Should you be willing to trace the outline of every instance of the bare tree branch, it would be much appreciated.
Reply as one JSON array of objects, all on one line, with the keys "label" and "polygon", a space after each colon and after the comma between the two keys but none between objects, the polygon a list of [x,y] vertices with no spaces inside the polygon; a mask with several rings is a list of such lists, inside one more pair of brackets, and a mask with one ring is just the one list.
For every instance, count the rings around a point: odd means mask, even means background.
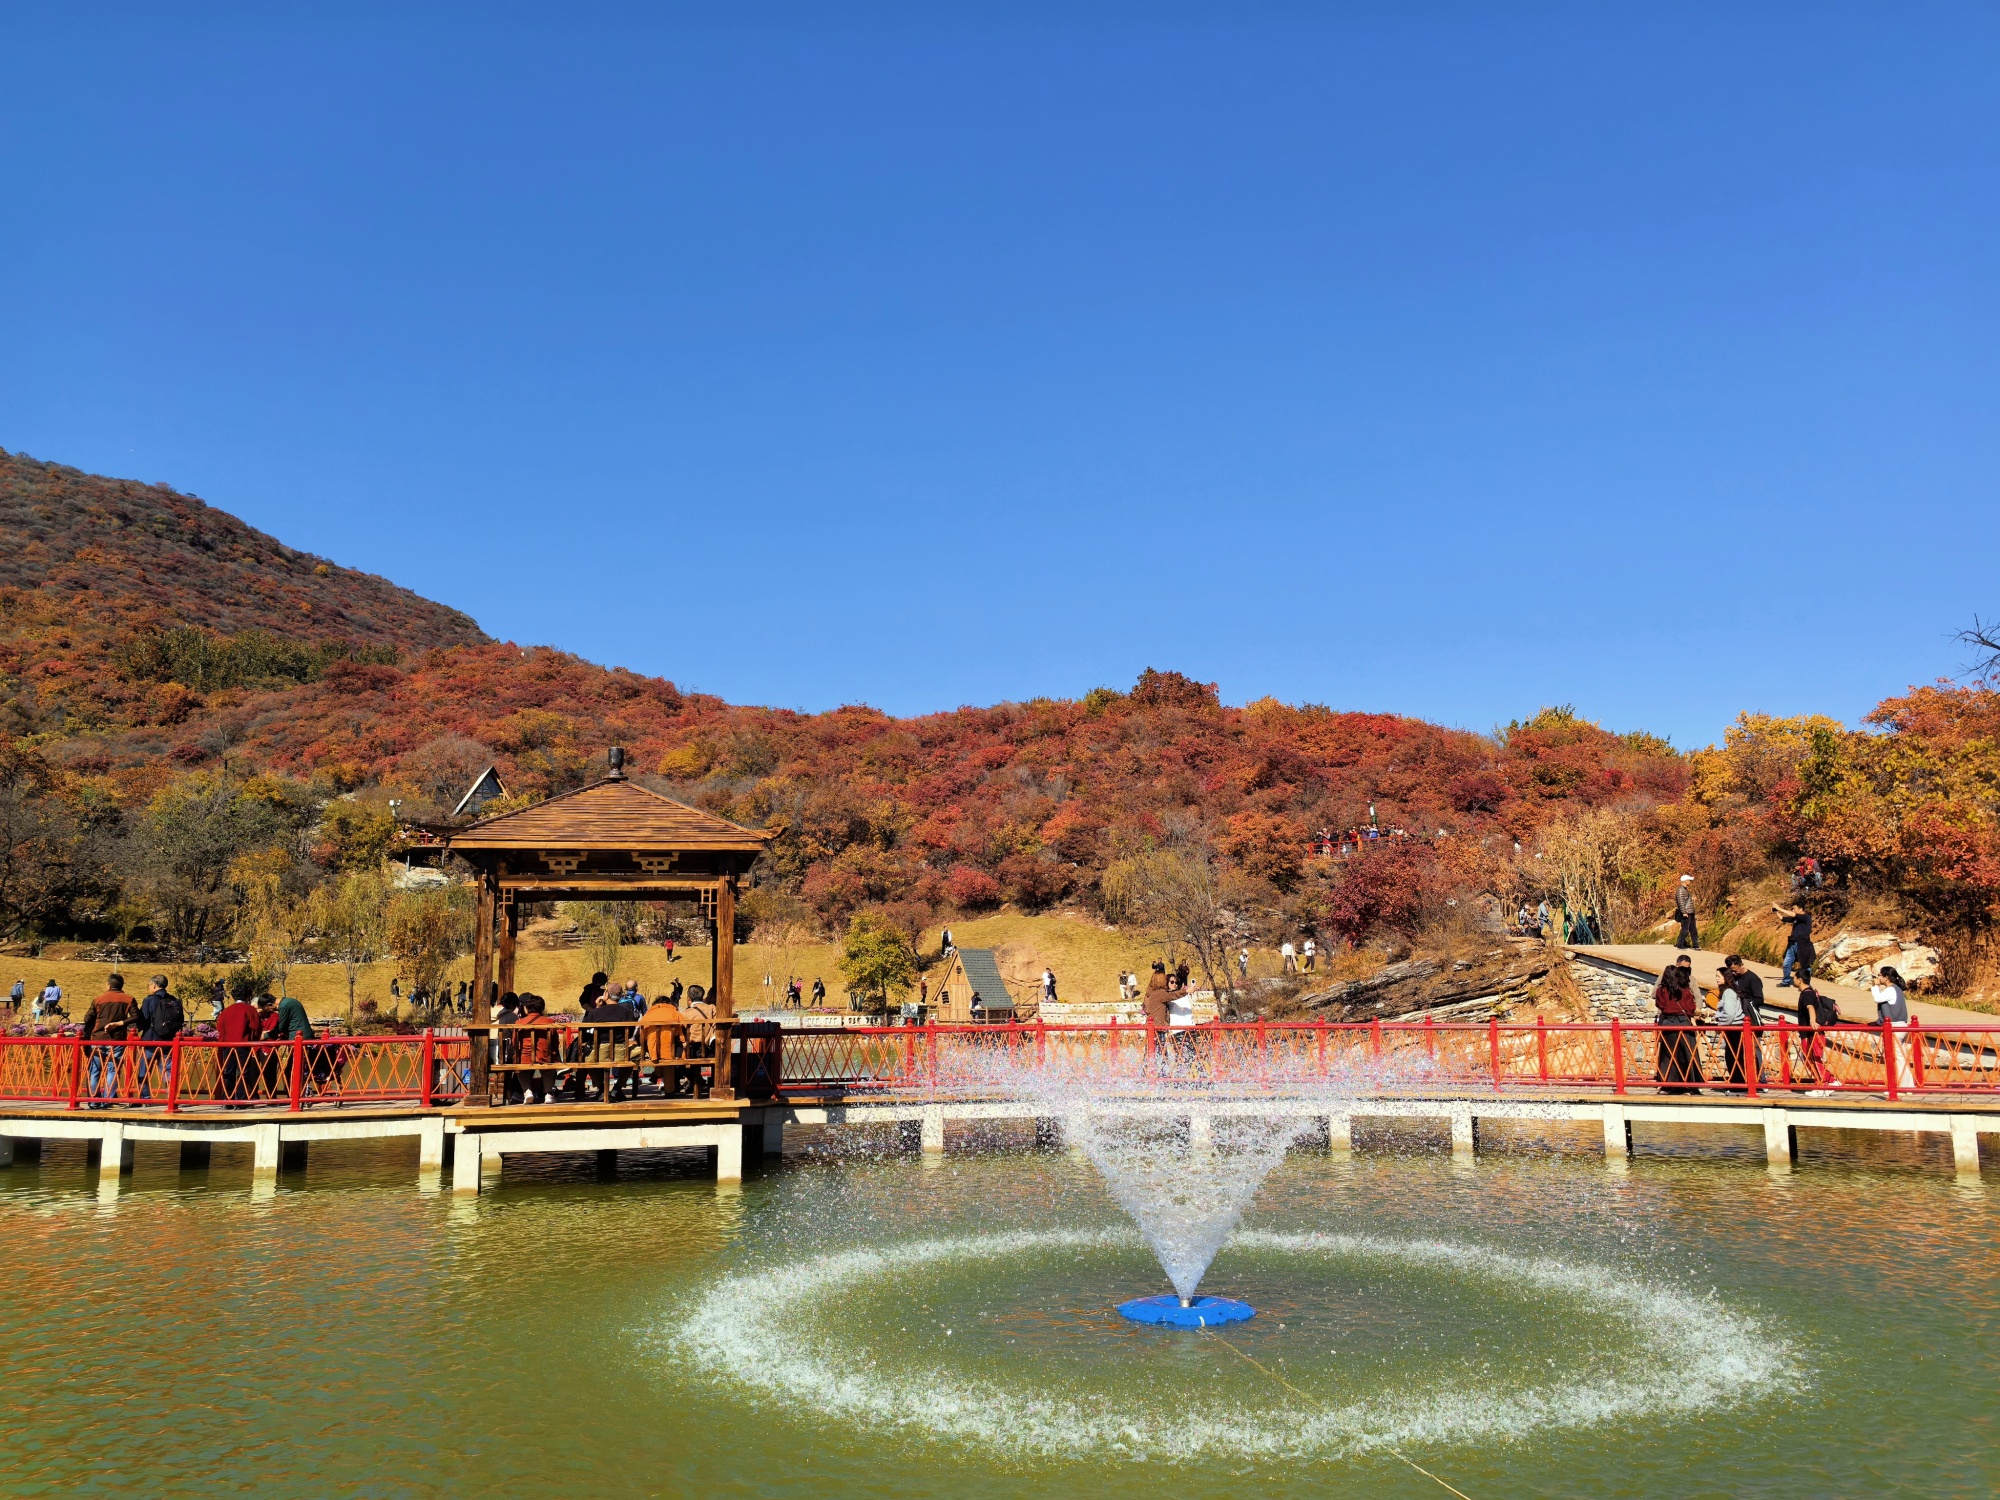
[{"label": "bare tree branch", "polygon": [[1970,627],[1958,633],[1955,638],[1958,643],[1971,648],[1978,654],[1977,659],[1968,666],[1965,675],[1976,680],[1990,679],[2000,674],[2000,620],[1984,621],[1975,616]]}]

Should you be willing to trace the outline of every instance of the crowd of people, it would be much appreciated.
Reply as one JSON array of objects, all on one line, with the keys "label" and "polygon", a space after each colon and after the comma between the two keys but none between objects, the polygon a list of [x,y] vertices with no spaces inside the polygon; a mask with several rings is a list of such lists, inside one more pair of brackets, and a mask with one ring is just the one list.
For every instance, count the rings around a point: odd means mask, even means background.
[{"label": "crowd of people", "polygon": [[712,1084],[715,1053],[715,1007],[700,984],[685,986],[677,979],[648,1005],[636,982],[615,983],[598,971],[578,996],[579,1021],[550,1016],[544,997],[531,993],[503,993],[492,1018],[500,1032],[490,1043],[492,1067],[502,1079],[502,1098],[509,1103],[551,1103],[566,1096],[577,1102],[638,1098],[642,1084],[650,1083],[662,1097],[705,1096]]},{"label": "crowd of people", "polygon": [[[1726,957],[1708,1001],[1693,976],[1691,958],[1684,954],[1663,972],[1652,996],[1659,1039],[1655,1074],[1662,1093],[1699,1094],[1709,1085],[1724,1085],[1725,1091],[1748,1090],[1751,1066],[1757,1067],[1760,1082],[1773,1077],[1761,1060],[1756,1029],[1766,1026],[1764,980],[1736,953]],[[1822,1091],[1843,1087],[1827,1066],[1828,1029],[1843,1023],[1836,1000],[1812,984],[1809,942],[1798,970],[1797,1025],[1779,1034],[1779,1045],[1795,1044],[1801,1080]],[[1877,1009],[1876,1022],[1904,1029],[1910,1022],[1906,985],[1895,967],[1882,966],[1869,987]],[[1720,1030],[1722,1061],[1720,1076],[1710,1077],[1703,1065],[1700,1040],[1704,1027]],[[1895,1047],[1891,1063],[1900,1088],[1912,1085],[1912,1069],[1906,1048]],[[1782,986],[1792,987],[1790,975],[1800,955],[1789,955]]]}]

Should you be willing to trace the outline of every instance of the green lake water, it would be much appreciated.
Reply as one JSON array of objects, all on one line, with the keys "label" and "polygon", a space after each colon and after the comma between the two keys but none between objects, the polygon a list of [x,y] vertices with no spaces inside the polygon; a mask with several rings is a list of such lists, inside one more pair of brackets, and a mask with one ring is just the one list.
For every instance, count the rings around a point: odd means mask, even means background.
[{"label": "green lake water", "polygon": [[1221,1336],[1128,1326],[1110,1309],[1165,1282],[1085,1164],[1063,1152],[952,1155],[939,1166],[817,1143],[720,1190],[691,1155],[629,1156],[617,1182],[597,1182],[591,1157],[539,1159],[472,1201],[419,1191],[409,1146],[316,1147],[308,1171],[253,1197],[246,1159],[221,1148],[209,1173],[181,1175],[172,1148],[144,1147],[121,1195],[105,1201],[77,1146],[1,1173],[0,1495],[543,1496],[1444,1496],[1418,1465],[1470,1496],[1989,1496],[1999,1491],[1995,1180],[1957,1180],[1939,1148],[1907,1139],[1812,1135],[1796,1175],[1767,1174],[1747,1132],[1645,1134],[1630,1170],[1535,1149],[1526,1135],[1468,1167],[1408,1139],[1342,1159],[1296,1153],[1269,1181],[1202,1288],[1248,1298],[1261,1315]]}]

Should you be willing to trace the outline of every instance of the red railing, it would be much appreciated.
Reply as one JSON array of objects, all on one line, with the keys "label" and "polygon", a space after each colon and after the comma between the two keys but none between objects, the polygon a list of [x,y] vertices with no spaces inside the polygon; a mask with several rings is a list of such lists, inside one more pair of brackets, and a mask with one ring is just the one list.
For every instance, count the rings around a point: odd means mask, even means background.
[{"label": "red railing", "polygon": [[[1174,1079],[1277,1092],[1301,1082],[1331,1080],[1370,1094],[1479,1090],[1531,1094],[1692,1089],[1746,1097],[1814,1093],[1895,1099],[2000,1092],[2000,1024],[1936,1030],[1919,1024],[1803,1028],[1786,1021],[1756,1028],[1605,1023],[1218,1023],[1175,1029],[1030,1023],[786,1031],[735,1060],[752,1062],[784,1092],[961,1091],[1006,1086],[1031,1069],[1100,1081]],[[454,1104],[469,1098],[473,1040],[455,1032],[234,1044],[198,1040],[97,1042],[76,1037],[0,1038],[0,1101],[90,1106],[306,1108],[357,1103]],[[551,1062],[556,1071],[581,1065],[567,1059]]]},{"label": "red railing", "polygon": [[58,1102],[73,1110],[98,1105],[157,1106],[169,1111],[208,1106],[302,1109],[319,1105],[394,1102],[430,1104],[463,1100],[470,1085],[470,1048],[464,1034],[352,1037],[228,1044],[180,1036],[169,1042],[97,1041],[80,1038],[0,1038],[0,1102]]},{"label": "red railing", "polygon": [[1105,1080],[1167,1078],[1281,1091],[1288,1083],[1334,1079],[1372,1093],[1478,1089],[1495,1092],[1690,1090],[1741,1096],[1818,1093],[1905,1097],[2000,1091],[2000,1025],[1935,1030],[1918,1024],[1807,1028],[1788,1022],[1756,1027],[1537,1022],[1533,1024],[1339,1023],[1218,1023],[1177,1029],[1028,1023],[785,1032],[782,1091],[978,1089],[1034,1068]]}]

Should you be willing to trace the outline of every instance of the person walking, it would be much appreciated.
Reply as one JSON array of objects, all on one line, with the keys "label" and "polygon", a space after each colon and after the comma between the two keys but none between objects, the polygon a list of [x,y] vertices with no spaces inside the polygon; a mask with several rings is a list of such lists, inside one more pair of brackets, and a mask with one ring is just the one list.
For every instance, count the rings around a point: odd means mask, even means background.
[{"label": "person walking", "polygon": [[164,1086],[171,1067],[170,1042],[184,1029],[185,1015],[181,1001],[170,993],[168,978],[163,975],[154,975],[149,982],[149,993],[139,1006],[141,1022],[140,1038],[142,1043],[138,1061],[138,1092],[141,1099],[150,1098],[150,1078],[157,1073]]},{"label": "person walking", "polygon": [[1307,972],[1315,971],[1317,949],[1315,940],[1309,936],[1304,941],[1302,947],[1303,969]]},{"label": "person walking", "polygon": [[1549,935],[1552,913],[1547,901],[1544,897],[1539,903],[1535,916],[1536,936],[1546,939]]},{"label": "person walking", "polygon": [[824,1007],[827,992],[822,978],[816,976],[811,987],[812,1005],[814,1009],[819,1009]]},{"label": "person walking", "polygon": [[1664,971],[1654,993],[1658,1044],[1656,1074],[1660,1093],[1701,1093],[1702,1076],[1693,1025],[1699,995],[1691,979],[1691,961],[1684,957]]},{"label": "person walking", "polygon": [[1057,1003],[1057,981],[1052,969],[1046,966],[1041,977],[1042,989],[1042,1004],[1049,1005]]},{"label": "person walking", "polygon": [[1237,957],[1237,962],[1240,978],[1247,982],[1247,977],[1250,960],[1250,950],[1246,946],[1241,948]]},{"label": "person walking", "polygon": [[80,1030],[82,1039],[105,1044],[90,1048],[89,1075],[89,1095],[94,1102],[101,1099],[106,1103],[93,1103],[91,1108],[106,1108],[119,1091],[120,1054],[127,1038],[139,1020],[139,1007],[124,990],[124,976],[114,973],[107,978],[107,990],[96,999],[85,1013]]},{"label": "person walking", "polygon": [[35,1006],[35,1019],[39,1020],[51,1015],[60,1014],[62,1010],[63,992],[55,979],[51,978],[40,993]]},{"label": "person walking", "polygon": [[1291,940],[1285,940],[1281,946],[1281,972],[1287,974],[1296,974],[1298,970],[1296,950]]},{"label": "person walking", "polygon": [[940,958],[948,956],[955,948],[953,936],[948,926],[942,929]]},{"label": "person walking", "polygon": [[25,999],[26,987],[24,979],[17,978],[12,987],[9,996],[12,1013],[17,1017]]},{"label": "person walking", "polygon": [[1881,967],[1871,986],[1871,996],[1877,1005],[1877,1020],[1889,1029],[1885,1040],[1885,1071],[1892,1065],[1898,1088],[1914,1087],[1914,1079],[1910,1056],[1910,1018],[1905,984],[1898,970],[1886,965]]},{"label": "person walking", "polygon": [[1789,924],[1790,930],[1784,957],[1779,988],[1793,988],[1792,976],[1796,964],[1804,981],[1811,982],[1817,954],[1812,939],[1812,916],[1804,906],[1789,908],[1774,904],[1773,910]]},{"label": "person walking", "polygon": [[1800,1052],[1809,1080],[1824,1089],[1841,1087],[1839,1081],[1832,1078],[1826,1064],[1827,1044],[1825,1029],[1841,1023],[1836,1001],[1816,990],[1808,979],[1798,995],[1797,1008],[1800,1031]]},{"label": "person walking", "polygon": [[1683,950],[1699,948],[1699,935],[1695,921],[1695,905],[1692,874],[1683,874],[1679,880],[1675,901],[1675,914],[1679,927],[1676,946]]}]

